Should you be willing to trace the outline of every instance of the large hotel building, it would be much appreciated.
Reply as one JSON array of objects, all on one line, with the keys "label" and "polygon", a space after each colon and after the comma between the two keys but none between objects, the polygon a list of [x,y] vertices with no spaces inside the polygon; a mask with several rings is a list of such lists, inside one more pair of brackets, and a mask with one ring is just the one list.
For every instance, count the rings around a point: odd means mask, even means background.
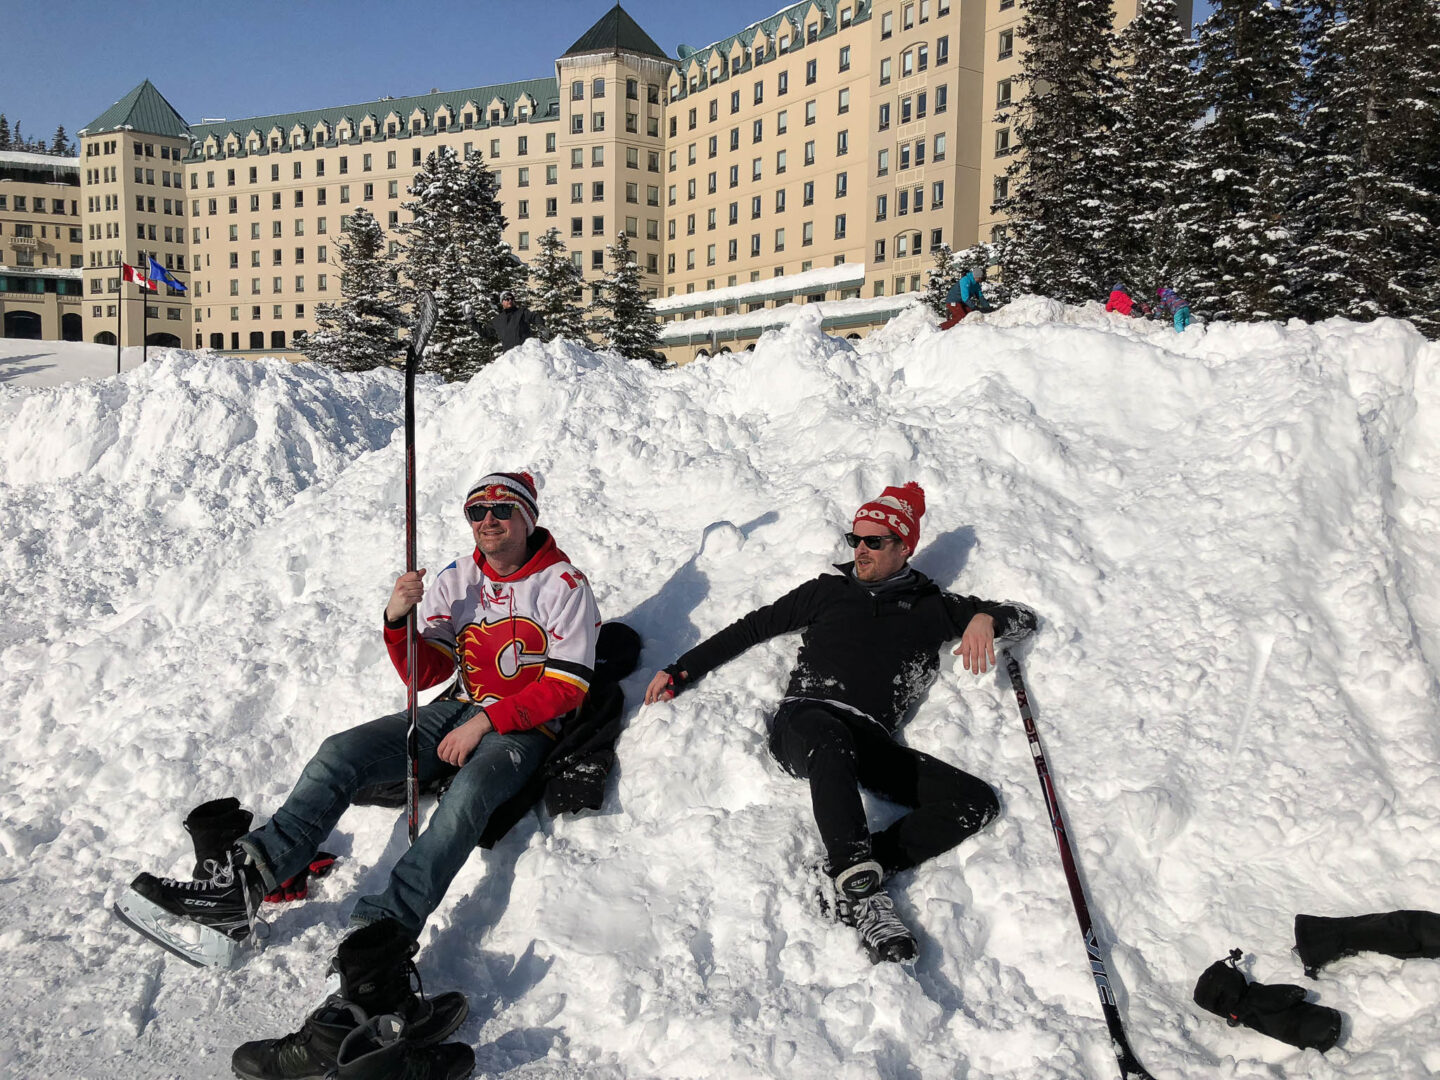
[{"label": "large hotel building", "polygon": [[[185,295],[164,288],[147,300],[149,341],[239,354],[297,355],[319,303],[340,299],[336,241],[349,213],[364,206],[391,232],[405,219],[406,187],[427,154],[442,146],[483,156],[499,176],[510,245],[527,260],[545,231],[556,227],[589,285],[605,274],[605,244],[625,230],[662,320],[668,354],[682,361],[728,337],[740,348],[764,326],[763,311],[794,302],[868,301],[827,305],[829,326],[862,328],[885,316],[886,301],[918,290],[939,244],[960,250],[1003,229],[990,204],[1004,189],[1012,133],[994,120],[1020,70],[1017,0],[804,0],[713,44],[668,54],[617,4],[555,61],[554,76],[247,119],[186,121],[147,79],[81,129],[79,160],[0,154],[0,304],[7,336],[45,336],[114,343],[120,303],[123,342],[139,345],[143,334],[136,287],[121,287],[119,264],[153,257],[191,287]],[[1138,0],[1115,0],[1117,25],[1133,17]]]}]

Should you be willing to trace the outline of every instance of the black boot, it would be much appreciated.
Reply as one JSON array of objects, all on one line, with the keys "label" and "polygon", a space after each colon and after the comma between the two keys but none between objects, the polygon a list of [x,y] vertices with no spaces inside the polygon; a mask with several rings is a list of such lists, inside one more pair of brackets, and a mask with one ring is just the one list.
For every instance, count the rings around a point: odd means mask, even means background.
[{"label": "black boot", "polygon": [[336,1068],[340,1047],[345,1037],[367,1020],[360,1008],[333,996],[306,1018],[300,1030],[278,1039],[247,1042],[235,1050],[232,1056],[233,1073],[244,1080],[319,1080],[331,1076]]},{"label": "black boot", "polygon": [[460,1080],[470,1075],[474,1066],[474,1052],[468,1045],[452,1043],[435,1046],[421,1046],[412,1040],[402,1020],[393,1014],[372,1018],[347,1035],[339,1050],[335,1075],[340,1080]]},{"label": "black boot", "polygon": [[456,1030],[468,1015],[468,1002],[463,993],[451,991],[430,999],[412,989],[411,978],[419,985],[419,975],[412,958],[418,950],[418,943],[399,923],[391,919],[383,919],[353,932],[340,943],[331,967],[340,977],[340,997],[362,1009],[369,1018],[390,1014],[398,1015],[406,1024],[406,1040],[421,1046],[438,1043]]},{"label": "black boot", "polygon": [[1308,977],[1315,978],[1319,969],[1333,960],[1365,951],[1376,952],[1403,959],[1422,958],[1440,958],[1440,914],[1415,909],[1337,918],[1298,914],[1295,919],[1296,949]]},{"label": "black boot", "polygon": [[1232,949],[1228,959],[1215,962],[1200,977],[1192,993],[1196,1004],[1226,1019],[1231,1027],[1241,1025],[1301,1049],[1314,1048],[1323,1053],[1335,1045],[1341,1030],[1341,1014],[1331,1008],[1307,1002],[1305,989],[1291,984],[1268,985],[1248,982],[1236,965],[1243,955],[1239,949]]},{"label": "black boot", "polygon": [[206,863],[223,864],[230,850],[238,839],[249,831],[253,816],[251,812],[241,808],[237,798],[227,797],[209,801],[196,807],[182,823],[191,836],[197,857],[192,877],[198,881],[213,877],[213,868]]}]

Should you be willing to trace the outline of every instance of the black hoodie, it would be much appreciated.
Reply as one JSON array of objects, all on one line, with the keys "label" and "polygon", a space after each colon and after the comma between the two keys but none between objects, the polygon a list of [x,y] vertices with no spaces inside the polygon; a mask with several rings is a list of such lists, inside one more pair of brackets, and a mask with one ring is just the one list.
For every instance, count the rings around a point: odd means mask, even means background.
[{"label": "black hoodie", "polygon": [[1035,615],[1027,608],[943,592],[925,575],[908,567],[886,582],[864,583],[854,578],[852,562],[837,566],[840,575],[824,574],[796,588],[773,603],[753,611],[685,653],[671,668],[687,672],[690,681],[697,680],[756,644],[783,633],[801,631],[803,640],[785,696],[835,701],[863,713],[892,732],[938,676],[940,648],[961,636],[975,614],[985,613],[994,617],[996,638],[1033,628]]}]

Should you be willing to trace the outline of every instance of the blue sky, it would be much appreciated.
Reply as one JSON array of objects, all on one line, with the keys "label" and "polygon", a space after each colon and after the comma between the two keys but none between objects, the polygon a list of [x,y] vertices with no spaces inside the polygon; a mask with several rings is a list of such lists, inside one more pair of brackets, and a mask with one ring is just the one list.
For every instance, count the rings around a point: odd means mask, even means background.
[{"label": "blue sky", "polygon": [[[77,0],[33,9],[11,2],[0,16],[5,44],[5,76],[0,109],[30,137],[50,137],[60,123],[73,135],[147,76],[190,123],[211,117],[237,118],[333,105],[552,75],[553,61],[612,6],[613,0],[542,0],[527,5],[480,0],[463,3],[417,0],[402,4],[372,0],[204,0],[194,5],[135,0]],[[709,44],[783,8],[783,0],[712,0],[706,3],[677,3],[673,0],[624,0],[624,7],[663,49]],[[1197,18],[1209,6],[1197,0]]]}]

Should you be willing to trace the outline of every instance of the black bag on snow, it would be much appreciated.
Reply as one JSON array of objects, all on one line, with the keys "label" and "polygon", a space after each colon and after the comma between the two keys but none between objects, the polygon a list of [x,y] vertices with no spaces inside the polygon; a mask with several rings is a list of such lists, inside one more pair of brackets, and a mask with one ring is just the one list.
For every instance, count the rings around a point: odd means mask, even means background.
[{"label": "black bag on snow", "polygon": [[[625,623],[609,622],[602,625],[597,638],[594,678],[584,705],[562,727],[561,735],[536,773],[519,792],[492,814],[478,845],[489,849],[543,796],[546,808],[552,815],[602,807],[605,785],[614,763],[614,746],[622,727],[624,697],[617,684],[637,668],[642,644],[639,634]],[[374,805],[397,808],[406,804],[405,781],[375,784],[358,791],[351,802],[360,805]],[[444,795],[453,774],[422,785],[421,794]]]},{"label": "black bag on snow", "polygon": [[1295,919],[1296,949],[1308,977],[1315,978],[1319,969],[1335,959],[1366,951],[1380,953],[1403,959],[1424,958],[1440,958],[1440,914],[1418,910],[1401,910],[1392,912],[1333,918],[1299,914]]},{"label": "black bag on snow", "polygon": [[1197,1005],[1226,1019],[1231,1027],[1242,1025],[1298,1048],[1315,1048],[1323,1053],[1334,1046],[1340,1035],[1341,1014],[1334,1009],[1305,1001],[1306,989],[1292,984],[1263,984],[1248,982],[1236,965],[1243,955],[1239,949],[1232,949],[1228,958],[1213,964],[1199,977],[1192,996]]}]

